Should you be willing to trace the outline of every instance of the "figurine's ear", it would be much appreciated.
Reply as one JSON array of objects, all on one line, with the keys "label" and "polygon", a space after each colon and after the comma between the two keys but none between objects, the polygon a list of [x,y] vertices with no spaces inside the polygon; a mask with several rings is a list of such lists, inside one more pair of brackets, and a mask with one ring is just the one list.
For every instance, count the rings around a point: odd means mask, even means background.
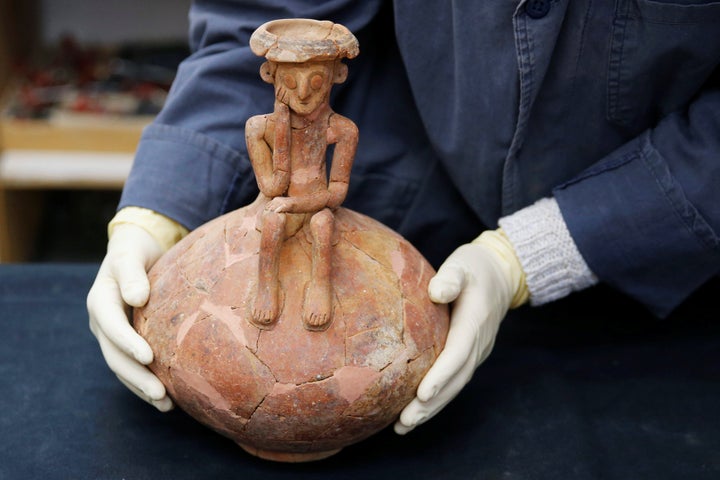
[{"label": "figurine's ear", "polygon": [[333,75],[333,79],[334,83],[338,84],[342,83],[347,79],[348,73],[348,67],[344,63],[338,62],[335,66]]},{"label": "figurine's ear", "polygon": [[263,81],[267,83],[273,84],[274,82],[275,72],[277,68],[277,64],[273,62],[267,61],[261,65],[260,70],[260,75]]}]

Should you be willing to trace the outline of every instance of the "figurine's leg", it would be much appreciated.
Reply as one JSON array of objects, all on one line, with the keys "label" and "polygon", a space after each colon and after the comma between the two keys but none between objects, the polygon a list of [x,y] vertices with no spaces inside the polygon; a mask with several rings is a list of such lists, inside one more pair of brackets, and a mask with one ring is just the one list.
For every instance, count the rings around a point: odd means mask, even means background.
[{"label": "figurine's leg", "polygon": [[259,255],[258,284],[258,291],[253,305],[252,318],[253,323],[260,328],[267,327],[275,321],[279,314],[278,278],[279,264],[279,255],[284,236],[286,215],[273,212],[266,212],[263,216],[263,222]]},{"label": "figurine's leg", "polygon": [[332,314],[331,265],[332,246],[331,241],[334,228],[334,217],[332,212],[327,208],[317,213],[311,218],[310,226],[312,241],[312,259],[311,280],[307,288],[303,310],[303,319],[305,327],[310,330],[322,330],[329,326]]}]

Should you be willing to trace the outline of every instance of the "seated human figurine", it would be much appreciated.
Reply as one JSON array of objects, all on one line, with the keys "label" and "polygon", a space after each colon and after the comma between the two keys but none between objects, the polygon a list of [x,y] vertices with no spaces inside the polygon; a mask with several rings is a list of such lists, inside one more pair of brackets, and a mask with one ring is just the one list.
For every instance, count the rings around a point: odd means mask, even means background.
[{"label": "seated human figurine", "polygon": [[[305,327],[311,330],[322,330],[328,326],[332,317],[331,259],[334,219],[333,210],[343,202],[347,194],[350,172],[358,141],[358,129],[352,121],[334,112],[328,103],[332,84],[344,82],[347,77],[347,66],[340,62],[342,58],[352,58],[358,54],[357,39],[343,27],[327,22],[330,32],[320,29],[303,32],[311,37],[316,33],[320,42],[301,42],[295,34],[298,23],[279,21],[272,24],[274,30],[260,32],[250,41],[253,52],[268,59],[261,68],[262,79],[275,87],[275,103],[273,113],[251,117],[246,124],[246,139],[249,155],[261,194],[268,199],[257,226],[261,234],[257,295],[253,305],[252,322],[260,328],[270,328],[278,317],[280,308],[278,272],[280,251],[284,240],[298,233],[304,226],[308,226],[312,245],[312,264],[311,281],[306,291],[302,316]],[[329,145],[334,145],[330,175],[326,174],[326,153]]]}]

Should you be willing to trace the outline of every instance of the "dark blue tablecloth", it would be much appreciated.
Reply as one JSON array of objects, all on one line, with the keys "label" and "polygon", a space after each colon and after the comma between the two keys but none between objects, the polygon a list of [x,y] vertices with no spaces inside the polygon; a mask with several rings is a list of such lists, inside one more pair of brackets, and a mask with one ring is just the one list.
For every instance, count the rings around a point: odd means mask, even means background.
[{"label": "dark blue tablecloth", "polygon": [[178,410],[162,415],[127,392],[106,367],[87,325],[85,296],[98,266],[94,265],[12,265],[0,267],[0,479],[261,479],[292,478],[372,479],[385,478],[430,479],[720,479],[720,283],[708,284],[668,320],[654,320],[639,306],[600,286],[549,306],[512,312],[504,324],[493,355],[478,371],[473,381],[440,416],[403,438],[388,429],[324,461],[307,464],[278,464],[253,458],[222,437],[201,426]]}]

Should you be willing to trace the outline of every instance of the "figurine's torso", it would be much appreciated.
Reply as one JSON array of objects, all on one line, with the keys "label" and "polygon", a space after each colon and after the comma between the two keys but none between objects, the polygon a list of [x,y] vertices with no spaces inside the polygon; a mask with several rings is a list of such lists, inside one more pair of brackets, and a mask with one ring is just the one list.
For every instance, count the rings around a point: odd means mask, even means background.
[{"label": "figurine's torso", "polygon": [[[299,117],[291,113],[290,157],[290,179],[287,196],[292,197],[308,195],[327,189],[327,180],[325,160],[328,143],[328,138],[329,117],[333,114],[330,109],[325,114],[313,121],[308,120],[304,117]],[[275,147],[275,122],[272,114],[268,118],[265,140],[273,151]]]}]

